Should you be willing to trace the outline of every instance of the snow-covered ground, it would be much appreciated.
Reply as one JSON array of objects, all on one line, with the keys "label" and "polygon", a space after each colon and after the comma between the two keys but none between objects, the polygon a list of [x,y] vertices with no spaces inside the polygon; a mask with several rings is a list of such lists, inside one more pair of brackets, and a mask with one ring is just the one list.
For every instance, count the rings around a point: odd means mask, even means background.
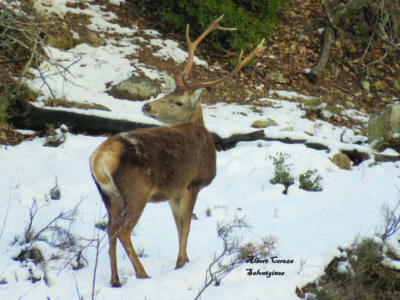
[{"label": "snow-covered ground", "polygon": [[[384,203],[393,204],[399,199],[400,163],[375,163],[366,161],[348,171],[340,169],[329,160],[344,144],[339,142],[343,129],[321,121],[313,121],[303,118],[305,113],[293,102],[269,99],[274,106],[260,108],[260,112],[254,112],[250,107],[229,104],[203,105],[207,128],[223,136],[253,131],[250,125],[257,119],[273,118],[280,125],[264,129],[269,136],[310,137],[331,146],[331,152],[312,150],[300,144],[294,145],[264,141],[239,143],[234,149],[217,153],[217,176],[210,186],[201,191],[195,209],[198,220],[193,220],[188,245],[189,263],[182,269],[174,270],[178,247],[178,237],[168,203],[148,204],[132,236],[134,247],[144,250],[146,256],[140,259],[151,278],[144,280],[136,279],[133,268],[122,248],[118,243],[118,264],[123,287],[111,289],[107,238],[105,232],[95,228],[95,224],[106,219],[106,211],[91,177],[88,161],[90,154],[106,138],[67,134],[65,143],[56,148],[44,147],[44,138],[37,138],[14,147],[0,146],[0,283],[0,299],[87,299],[91,297],[96,259],[96,244],[89,241],[100,238],[95,287],[95,299],[193,299],[203,284],[206,271],[215,254],[221,252],[222,244],[216,232],[218,222],[228,222],[236,216],[245,217],[252,228],[240,231],[244,242],[260,242],[264,236],[274,236],[278,239],[277,258],[294,260],[292,264],[244,264],[223,279],[220,286],[211,286],[203,293],[203,299],[296,299],[295,288],[314,279],[323,272],[323,267],[337,252],[338,245],[350,245],[356,236],[374,235],[382,226],[381,208]],[[98,5],[89,5],[93,29],[100,30],[110,29],[128,34],[115,47],[112,43],[96,48],[83,44],[65,52],[52,48],[48,50],[53,59],[66,66],[81,58],[69,68],[69,73],[59,74],[54,66],[43,64],[40,71],[53,75],[48,80],[55,95],[74,101],[99,103],[111,108],[112,112],[87,111],[86,113],[151,123],[156,122],[142,115],[140,108],[143,102],[117,100],[107,94],[105,83],[119,83],[140,69],[153,78],[162,78],[162,75],[136,62],[131,63],[125,56],[138,50],[138,46],[131,43],[138,28],[127,29],[108,22],[114,15],[108,13],[106,18]],[[47,224],[61,212],[71,210],[79,204],[77,217],[73,223],[63,222],[58,224],[83,239],[78,242],[82,245],[90,245],[81,252],[86,262],[84,268],[75,271],[68,263],[68,254],[42,241],[33,242],[44,254],[45,262],[41,266],[13,260],[26,246],[19,243],[29,222],[29,209],[34,201],[39,209],[32,225],[38,230]],[[275,170],[270,156],[280,152],[287,154],[295,184],[289,187],[288,195],[282,195],[283,186],[269,183]],[[298,175],[310,169],[317,169],[323,178],[322,192],[309,192],[299,189]],[[163,41],[153,32],[149,32],[148,45],[161,45],[164,50],[157,53],[181,61],[183,53],[173,41]],[[67,0],[36,0],[37,7],[63,14],[69,10],[78,10],[64,6]],[[284,272],[283,276],[247,276],[247,268]],[[49,97],[49,92],[39,77],[28,83],[43,94],[42,99]],[[56,178],[61,191],[61,200],[50,200],[49,192],[55,185]],[[361,139],[348,129],[342,139],[349,143]],[[33,283],[29,280],[32,276],[43,279]],[[211,209],[211,217],[205,213]],[[367,145],[361,147],[370,151]]]}]

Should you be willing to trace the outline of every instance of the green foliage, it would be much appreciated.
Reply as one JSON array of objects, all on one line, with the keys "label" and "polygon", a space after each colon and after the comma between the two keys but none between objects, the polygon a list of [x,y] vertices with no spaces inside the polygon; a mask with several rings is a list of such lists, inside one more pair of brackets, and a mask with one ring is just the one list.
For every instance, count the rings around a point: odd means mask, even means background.
[{"label": "green foliage", "polygon": [[322,187],[321,183],[322,179],[323,179],[321,175],[319,175],[317,169],[313,169],[315,170],[308,170],[304,173],[300,174],[299,178],[299,182],[300,182],[299,188],[308,191],[322,191]]},{"label": "green foliage", "polygon": [[143,11],[153,13],[158,16],[161,20],[170,24],[178,31],[184,33],[187,25],[190,24],[190,34],[193,40],[207,28],[212,21],[224,14],[224,18],[221,22],[222,27],[233,27],[239,29],[236,31],[218,31],[210,34],[210,36],[213,46],[217,48],[232,48],[237,50],[249,48],[253,48],[256,45],[272,30],[274,25],[278,20],[277,14],[288,0],[195,0],[191,1],[185,0],[170,1],[156,0],[138,0],[139,4]]},{"label": "green foliage", "polygon": [[3,125],[7,123],[8,116],[7,114],[8,100],[2,96],[0,96],[0,125]]},{"label": "green foliage", "polygon": [[361,23],[356,23],[354,26],[354,31],[355,35],[360,41],[364,43],[368,43],[370,36],[368,28],[363,24]]},{"label": "green foliage", "polygon": [[274,156],[270,156],[270,159],[274,160],[273,161],[274,169],[274,177],[269,181],[273,184],[282,184],[286,187],[284,192],[286,195],[287,189],[288,187],[294,183],[294,179],[290,174],[290,168],[291,164],[289,164],[285,161],[291,156],[288,154],[279,152]]},{"label": "green foliage", "polygon": [[303,292],[307,293],[306,300],[391,300],[400,299],[400,272],[390,266],[390,264],[383,262],[388,259],[382,249],[382,245],[378,240],[371,238],[363,238],[344,251],[342,257],[334,257],[325,269],[324,275],[317,281],[303,287]]}]

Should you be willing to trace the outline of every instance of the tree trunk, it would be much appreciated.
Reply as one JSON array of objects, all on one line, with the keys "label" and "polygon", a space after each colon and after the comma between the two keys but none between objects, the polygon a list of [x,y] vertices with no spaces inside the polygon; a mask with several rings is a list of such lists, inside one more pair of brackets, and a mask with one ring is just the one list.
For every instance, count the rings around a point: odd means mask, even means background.
[{"label": "tree trunk", "polygon": [[341,19],[347,15],[352,11],[360,9],[369,5],[374,1],[372,0],[351,0],[340,9],[331,17],[326,9],[326,0],[320,0],[321,4],[323,8],[327,18],[328,24],[325,28],[324,31],[323,43],[321,51],[320,58],[317,64],[313,67],[311,71],[307,76],[308,80],[313,83],[316,83],[320,79],[328,61],[331,48],[333,41],[333,37],[332,32],[337,29],[337,25]]}]

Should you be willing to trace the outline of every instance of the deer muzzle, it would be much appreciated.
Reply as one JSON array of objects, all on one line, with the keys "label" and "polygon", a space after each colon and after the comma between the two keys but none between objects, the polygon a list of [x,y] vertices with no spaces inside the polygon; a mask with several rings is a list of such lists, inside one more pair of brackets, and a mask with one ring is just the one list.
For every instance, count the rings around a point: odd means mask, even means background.
[{"label": "deer muzzle", "polygon": [[147,104],[144,104],[142,108],[142,112],[146,115],[150,113],[151,111],[151,105],[149,103],[145,103]]}]

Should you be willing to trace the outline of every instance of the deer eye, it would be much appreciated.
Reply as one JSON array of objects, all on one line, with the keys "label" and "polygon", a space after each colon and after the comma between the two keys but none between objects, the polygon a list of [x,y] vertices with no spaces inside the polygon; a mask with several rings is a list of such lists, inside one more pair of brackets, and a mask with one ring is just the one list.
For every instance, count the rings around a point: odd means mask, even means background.
[{"label": "deer eye", "polygon": [[183,103],[181,102],[175,102],[175,105],[180,106],[178,107],[183,106]]}]

